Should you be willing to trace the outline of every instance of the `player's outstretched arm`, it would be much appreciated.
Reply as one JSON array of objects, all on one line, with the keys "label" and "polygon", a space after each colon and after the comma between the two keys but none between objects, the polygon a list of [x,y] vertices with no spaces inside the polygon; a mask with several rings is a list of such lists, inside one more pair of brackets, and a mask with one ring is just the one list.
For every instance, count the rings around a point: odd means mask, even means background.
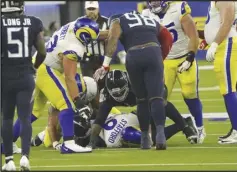
[{"label": "player's outstretched arm", "polygon": [[43,62],[45,60],[46,54],[45,44],[43,31],[42,31],[37,35],[35,47],[37,51],[36,60],[35,58],[34,68],[36,68],[37,69]]},{"label": "player's outstretched arm", "polygon": [[53,142],[53,146],[55,149],[57,145],[58,147],[60,143],[59,144],[60,137],[58,137],[60,134],[57,129],[58,121],[58,117],[59,111],[55,109],[51,106],[49,108],[48,114],[49,112],[48,120],[48,124],[47,129],[48,127],[49,136],[51,139],[52,144]]},{"label": "player's outstretched arm", "polygon": [[112,21],[111,25],[109,30],[107,43],[105,49],[105,55],[103,63],[103,66],[101,68],[97,69],[93,77],[97,82],[99,79],[103,79],[109,69],[110,63],[112,59],[112,57],[117,48],[118,42],[119,39],[122,31],[121,30],[120,23],[118,19],[114,19],[114,21]]},{"label": "player's outstretched arm", "polygon": [[65,79],[66,84],[70,95],[73,101],[74,99],[75,101],[75,98],[79,97],[79,92],[77,84],[75,78],[77,71],[77,61],[72,60],[66,57],[66,55],[65,55],[61,53],[60,55],[59,53],[59,57],[63,59],[63,64]]},{"label": "player's outstretched arm", "polygon": [[235,19],[235,12],[234,1],[217,1],[216,4],[216,6],[220,12],[221,20],[221,25],[217,34],[214,40],[214,42],[218,44],[218,45],[222,43],[223,40],[225,40],[229,33]]}]

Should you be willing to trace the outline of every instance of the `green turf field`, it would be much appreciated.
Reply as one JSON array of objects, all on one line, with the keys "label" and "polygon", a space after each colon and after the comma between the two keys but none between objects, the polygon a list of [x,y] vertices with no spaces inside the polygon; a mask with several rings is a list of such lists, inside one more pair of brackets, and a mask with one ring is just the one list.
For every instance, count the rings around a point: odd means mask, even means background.
[{"label": "green turf field", "polygon": [[[45,148],[43,146],[31,148],[31,158],[30,156],[32,170],[101,170],[181,170],[237,170],[237,145],[219,145],[217,142],[217,137],[228,132],[230,125],[229,120],[225,121],[210,121],[205,118],[204,123],[207,133],[207,137],[202,145],[190,145],[182,133],[179,133],[168,141],[168,149],[165,151],[147,150],[132,149],[128,148],[124,149],[105,149],[95,150],[91,153],[83,154],[76,154],[62,155],[58,152],[54,150]],[[204,91],[200,91],[200,97],[203,104],[203,112],[208,113],[225,112],[223,101],[218,89],[214,89],[218,86],[213,70],[201,70],[199,74],[200,76],[200,81],[199,88]],[[174,92],[172,93],[171,102],[173,102],[181,113],[188,113],[188,109],[184,103],[177,84],[176,84]],[[33,124],[33,136],[44,129],[47,123],[47,109],[45,109],[45,116],[41,118]],[[20,155],[15,155],[15,162],[18,167],[19,164],[19,159]],[[132,108],[118,108],[123,111],[130,111]],[[205,62],[199,61],[199,65],[209,65]],[[114,68],[124,68],[120,65],[113,65]],[[167,124],[172,123],[169,120]],[[20,147],[20,138],[18,144]]]}]

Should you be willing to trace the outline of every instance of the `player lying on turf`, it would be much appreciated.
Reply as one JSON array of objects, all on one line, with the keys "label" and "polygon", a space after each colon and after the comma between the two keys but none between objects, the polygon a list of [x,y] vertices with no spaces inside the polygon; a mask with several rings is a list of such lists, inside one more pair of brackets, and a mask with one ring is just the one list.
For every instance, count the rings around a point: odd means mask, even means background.
[{"label": "player lying on turf", "polygon": [[[100,106],[98,114],[92,127],[92,131],[90,140],[90,144],[94,149],[97,143],[97,139],[105,123],[111,109],[116,106],[123,106],[128,107],[137,105],[136,98],[131,88],[131,85],[127,73],[120,70],[113,70],[108,73],[105,78],[105,88],[101,90],[100,99]],[[173,104],[167,101],[165,107],[166,112],[166,116],[176,123],[166,128],[166,132],[165,133],[166,139],[169,138],[179,131],[183,131],[187,138],[191,143],[197,143],[197,135],[195,127],[189,127],[184,119],[180,114]],[[155,139],[155,135],[156,128],[152,124],[152,129],[153,143]],[[114,125],[113,127],[109,127],[111,130],[116,129]]]},{"label": "player lying on turf", "polygon": [[[98,141],[96,144],[97,147],[140,147],[141,133],[137,116],[135,111],[127,114],[121,113],[119,111],[115,114],[109,114],[98,137]],[[48,121],[48,125],[45,130],[37,134],[32,140],[31,145],[34,146],[38,146],[43,143],[45,147],[52,147],[57,150],[60,150],[61,146],[60,140],[62,135],[61,130],[59,123],[58,118],[59,111],[54,108],[50,106],[48,111],[49,115]],[[87,107],[80,109],[78,113],[74,117],[74,124],[75,142],[85,147],[89,142],[90,135],[91,131],[91,125],[90,125],[93,121],[92,112],[88,106]],[[195,124],[193,122],[192,117],[188,117],[184,120],[183,118],[184,128],[178,124],[174,124],[166,127],[165,130],[166,138],[167,140],[180,131],[183,130],[184,133],[189,141],[191,137],[196,138],[194,131]],[[175,130],[172,132],[172,128]]]}]

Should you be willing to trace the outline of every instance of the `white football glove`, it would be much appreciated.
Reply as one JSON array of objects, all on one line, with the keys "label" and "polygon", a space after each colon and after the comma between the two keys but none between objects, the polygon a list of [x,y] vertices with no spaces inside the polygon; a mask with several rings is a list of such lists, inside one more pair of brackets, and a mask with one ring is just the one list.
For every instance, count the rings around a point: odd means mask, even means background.
[{"label": "white football glove", "polygon": [[178,69],[178,73],[181,73],[185,71],[188,71],[192,65],[193,62],[195,57],[195,53],[192,51],[190,51],[187,55],[187,57],[185,61],[184,61],[180,64]]},{"label": "white football glove", "polygon": [[192,63],[186,60],[185,61],[181,63],[180,67],[178,68],[178,72],[181,73],[184,71],[186,71],[191,67]]},{"label": "white football glove", "polygon": [[103,66],[98,69],[96,71],[93,76],[96,81],[97,81],[98,83],[99,79],[103,79],[105,75],[106,75],[109,70],[109,67],[105,67]]},{"label": "white football glove", "polygon": [[214,42],[209,46],[211,47],[207,50],[206,59],[209,63],[210,62],[214,61],[215,57],[215,54],[218,47],[218,44]]},{"label": "white football glove", "polygon": [[57,150],[60,150],[62,146],[62,144],[57,141],[53,142],[53,148]]}]

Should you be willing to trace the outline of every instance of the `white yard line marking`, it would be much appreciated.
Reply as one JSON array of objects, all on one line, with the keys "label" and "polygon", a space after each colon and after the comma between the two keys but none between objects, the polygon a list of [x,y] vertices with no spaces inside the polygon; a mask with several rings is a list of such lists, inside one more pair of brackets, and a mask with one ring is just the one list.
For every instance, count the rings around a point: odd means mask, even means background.
[{"label": "white yard line marking", "polygon": [[[215,86],[211,87],[199,87],[198,90],[201,91],[219,91],[219,86]],[[173,91],[176,92],[181,92],[181,88],[174,88]]]},{"label": "white yard line marking", "polygon": [[[192,148],[192,146],[188,147],[190,146],[186,147],[170,147],[167,149],[237,149],[236,147],[231,147],[221,146],[223,147],[219,146],[213,147],[208,146],[204,147],[203,146],[201,147],[195,147],[195,144]],[[117,152],[121,151],[123,152],[126,150],[128,151],[133,150],[137,150],[141,151],[140,150],[139,148],[103,148],[99,149],[94,150],[96,151],[100,150],[107,151],[117,151],[115,152],[119,151]],[[52,152],[56,150],[48,149],[50,150],[39,150],[42,152]],[[124,151],[122,151],[123,149]]]},{"label": "white yard line marking", "polygon": [[[224,101],[224,99],[199,99],[203,102],[211,102]],[[183,102],[185,101],[181,99],[180,101],[180,99],[176,100],[171,99],[170,102],[173,102],[171,103],[176,102]]]},{"label": "white yard line marking", "polygon": [[237,163],[230,163],[217,162],[213,163],[176,163],[154,164],[96,164],[78,165],[54,165],[36,166],[31,166],[31,168],[62,168],[85,167],[128,167],[128,166],[132,167],[136,167],[157,166],[232,166],[237,165]]}]

